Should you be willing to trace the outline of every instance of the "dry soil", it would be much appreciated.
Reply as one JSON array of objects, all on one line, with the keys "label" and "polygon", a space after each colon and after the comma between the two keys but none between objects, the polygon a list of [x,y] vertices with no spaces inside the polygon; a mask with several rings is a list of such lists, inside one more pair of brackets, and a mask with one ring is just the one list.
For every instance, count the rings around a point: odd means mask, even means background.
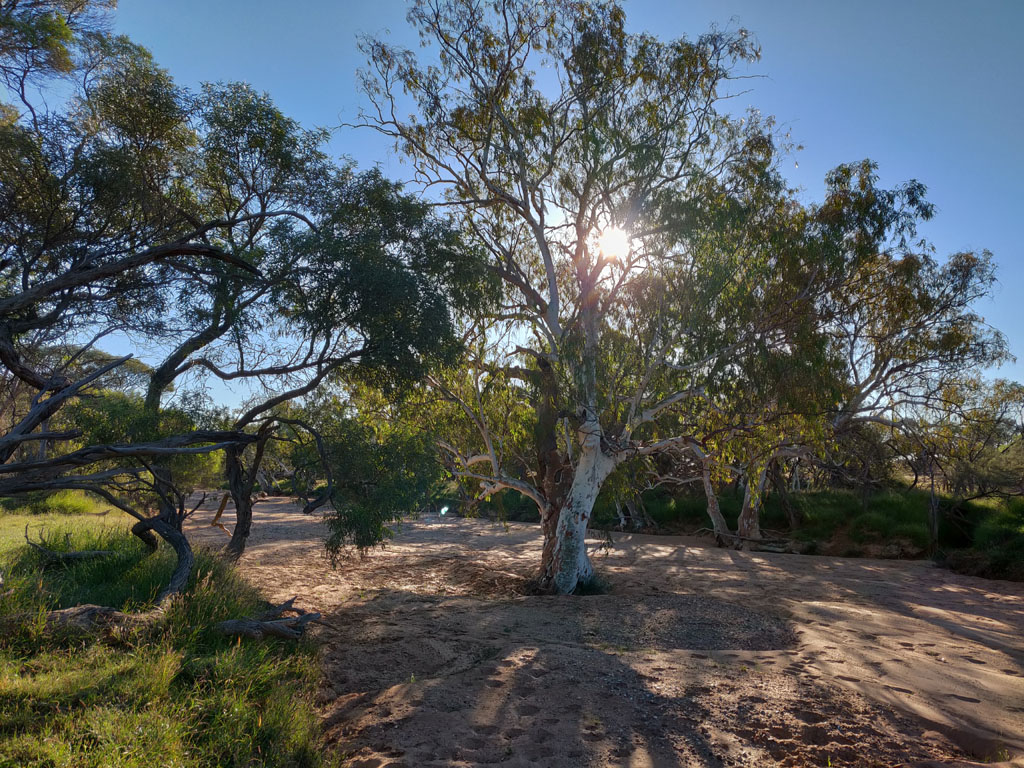
[{"label": "dry soil", "polygon": [[[1024,585],[955,575],[922,561],[891,561],[741,552],[714,548],[706,539],[619,534],[590,542],[596,567],[609,585],[609,593],[582,597],[524,596],[523,586],[540,559],[539,527],[434,516],[404,523],[388,546],[361,557],[354,553],[332,568],[323,555],[322,523],[283,498],[259,502],[242,571],[276,601],[298,595],[298,605],[324,614],[315,631],[322,644],[323,685],[320,694],[327,734],[353,768],[644,766],[860,766],[1024,764]],[[201,509],[189,524],[196,540],[213,546],[227,540],[224,531],[208,525],[213,510]]]}]

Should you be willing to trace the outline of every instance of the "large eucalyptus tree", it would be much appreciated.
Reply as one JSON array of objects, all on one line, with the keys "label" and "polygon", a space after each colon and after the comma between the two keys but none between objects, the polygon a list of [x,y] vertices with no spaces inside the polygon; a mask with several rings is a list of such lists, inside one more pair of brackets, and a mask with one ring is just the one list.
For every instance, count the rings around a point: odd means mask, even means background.
[{"label": "large eucalyptus tree", "polygon": [[[734,92],[737,68],[758,57],[758,46],[744,30],[710,32],[697,38],[666,41],[626,31],[624,10],[615,2],[417,0],[408,15],[427,47],[422,57],[379,40],[363,42],[370,64],[362,80],[370,104],[362,123],[392,137],[415,166],[417,178],[460,214],[463,228],[489,254],[490,268],[504,284],[501,307],[473,318],[466,366],[431,383],[465,421],[462,443],[443,442],[452,474],[478,483],[483,496],[506,488],[528,495],[540,510],[545,541],[539,588],[568,593],[593,574],[583,541],[593,505],[605,479],[621,462],[699,444],[699,428],[686,414],[715,404],[737,371],[768,367],[804,354],[797,342],[819,297],[845,270],[863,220],[858,213],[874,190],[870,176],[859,189],[832,190],[830,218],[798,206],[776,173],[778,141],[771,122],[754,113],[732,117],[722,106]],[[497,397],[531,404],[529,469],[521,463],[522,429],[487,404]]]}]

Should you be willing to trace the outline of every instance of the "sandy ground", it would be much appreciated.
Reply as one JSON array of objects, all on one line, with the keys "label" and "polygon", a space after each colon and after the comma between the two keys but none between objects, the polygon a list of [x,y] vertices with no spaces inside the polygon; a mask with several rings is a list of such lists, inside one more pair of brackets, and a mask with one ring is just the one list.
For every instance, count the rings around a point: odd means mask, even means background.
[{"label": "sandy ground", "polygon": [[[925,563],[737,552],[712,548],[702,539],[620,534],[609,549],[592,540],[594,564],[612,587],[608,594],[580,597],[524,597],[520,588],[539,561],[540,540],[537,526],[434,517],[403,524],[394,541],[365,557],[351,555],[333,570],[322,555],[322,524],[282,498],[259,502],[243,570],[273,601],[299,595],[298,605],[324,613],[316,632],[323,644],[324,684],[320,695],[328,735],[355,768],[614,766],[624,768],[675,766],[830,766],[962,765],[977,762],[1024,765],[1024,585],[954,575]],[[227,538],[208,524],[212,511],[200,510],[190,524],[195,540],[215,545]]]}]

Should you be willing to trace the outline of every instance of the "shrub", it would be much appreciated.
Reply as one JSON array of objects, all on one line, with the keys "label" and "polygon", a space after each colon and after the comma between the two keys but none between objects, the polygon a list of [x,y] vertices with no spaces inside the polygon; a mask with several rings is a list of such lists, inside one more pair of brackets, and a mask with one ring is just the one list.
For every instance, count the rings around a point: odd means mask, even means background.
[{"label": "shrub", "polygon": [[28,510],[33,514],[44,514],[81,515],[99,512],[105,510],[105,506],[86,496],[84,492],[73,490],[62,490],[54,493],[40,496],[33,499],[27,504]]}]

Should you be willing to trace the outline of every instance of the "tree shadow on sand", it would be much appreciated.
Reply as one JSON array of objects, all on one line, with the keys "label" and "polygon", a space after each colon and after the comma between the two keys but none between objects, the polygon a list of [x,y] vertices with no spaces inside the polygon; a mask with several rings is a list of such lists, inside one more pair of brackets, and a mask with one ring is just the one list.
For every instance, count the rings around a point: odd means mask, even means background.
[{"label": "tree shadow on sand", "polygon": [[[367,591],[324,618],[320,633],[326,682],[323,693],[329,738],[360,768],[502,765],[511,768],[546,766],[664,767],[747,765],[863,765],[866,754],[879,764],[950,757],[953,746],[926,738],[922,726],[855,693],[829,685],[802,667],[793,626],[776,616],[713,597],[673,593],[615,593],[585,597],[531,597],[515,594],[516,579],[492,580],[488,566],[431,558],[404,557],[390,564],[398,588]],[[422,594],[426,574],[446,585],[446,594]]]}]

